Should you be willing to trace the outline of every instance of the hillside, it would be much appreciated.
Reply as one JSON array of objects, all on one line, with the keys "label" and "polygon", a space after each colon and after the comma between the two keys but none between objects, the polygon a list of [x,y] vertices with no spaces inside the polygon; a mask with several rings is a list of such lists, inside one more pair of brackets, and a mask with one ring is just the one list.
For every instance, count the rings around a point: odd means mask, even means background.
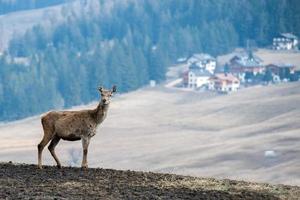
[{"label": "hillside", "polygon": [[[281,183],[293,185],[300,185],[300,176],[299,172],[300,162],[300,133],[300,109],[299,105],[300,93],[300,82],[296,82],[265,87],[261,86],[244,89],[232,94],[219,96],[212,93],[187,92],[159,87],[153,88],[146,88],[130,93],[117,96],[113,99],[107,118],[99,128],[98,132],[91,142],[89,153],[89,167],[100,167],[130,170],[161,172],[204,177],[226,178],[258,182]],[[39,116],[0,125],[0,155],[1,161],[7,161],[31,163],[37,163],[37,151],[36,146],[43,136]],[[62,142],[57,145],[57,153],[64,166],[80,166],[81,158],[81,142]],[[45,149],[44,158],[45,164],[55,164],[49,152]],[[264,157],[265,151],[275,151],[276,157]],[[88,107],[96,107],[95,103],[88,106],[76,107],[76,110]]]},{"label": "hillside", "polygon": [[73,0],[47,0],[43,1],[33,0],[0,0],[0,15],[8,14],[9,13],[27,10],[31,10],[41,8],[43,8],[56,5],[61,4],[65,2],[71,1]]},{"label": "hillside", "polygon": [[220,180],[204,178],[198,178],[168,174],[145,172],[124,171],[98,168],[90,169],[83,171],[78,168],[63,168],[59,170],[54,167],[46,167],[42,170],[37,169],[35,165],[22,165],[18,164],[0,163],[0,198],[3,199],[67,199],[198,199],[244,199],[295,199],[299,197],[300,193],[300,188],[286,185],[279,185],[261,184],[237,181],[229,180]]},{"label": "hillside", "polygon": [[[50,34],[52,29],[56,27],[65,21],[69,16],[76,17],[83,15],[88,7],[92,7],[95,1],[89,1],[85,2],[77,0],[61,0],[61,2],[52,2],[53,6],[47,6],[40,8],[32,9],[28,10],[26,9],[0,15],[0,31],[1,35],[0,42],[0,53],[2,53],[9,47],[9,43],[14,39],[21,37],[28,31],[29,31],[35,26],[41,25],[45,30],[44,37],[49,34]],[[27,3],[25,2],[13,2],[17,5]],[[47,3],[51,5],[51,0]],[[34,3],[39,4],[39,1]],[[46,0],[44,3],[47,4]],[[36,30],[32,31],[35,32]]]},{"label": "hillside", "polygon": [[17,36],[21,36],[24,34],[34,26],[37,25],[42,24],[46,27],[49,28],[57,23],[59,23],[63,20],[63,16],[61,15],[61,11],[62,5],[55,6],[25,11],[20,11],[7,14],[3,15],[0,15],[0,30],[1,34],[0,43],[0,53],[7,49],[11,40],[12,39]]},{"label": "hillside", "polygon": [[215,56],[230,52],[238,46],[244,47],[249,38],[253,40],[260,48],[270,44],[274,36],[281,32],[292,32],[299,36],[300,29],[298,21],[299,17],[298,1],[275,0],[271,2],[267,0],[244,1],[236,0],[194,0],[186,1],[176,0],[154,1],[142,0],[128,0],[124,1],[112,0],[76,0],[64,4],[27,11],[16,12],[0,16],[0,32],[3,39],[0,44],[6,50],[0,58],[0,121],[8,121],[20,119],[41,113],[54,108],[68,108],[75,105],[85,104],[96,99],[94,89],[99,85],[109,86],[116,84],[120,92],[130,92],[148,84],[151,79],[160,82],[165,81],[165,75],[168,67],[181,57],[186,57],[195,53],[207,53]]},{"label": "hillside", "polygon": [[[262,59],[262,63],[263,65],[274,64],[291,64],[295,66],[296,66],[296,70],[300,70],[300,51],[276,51],[268,49],[263,49],[261,48],[254,52],[255,55]],[[233,52],[228,54],[218,56],[217,60],[220,65],[223,65],[228,62],[233,56],[242,51],[244,51],[241,49],[237,49]]]}]

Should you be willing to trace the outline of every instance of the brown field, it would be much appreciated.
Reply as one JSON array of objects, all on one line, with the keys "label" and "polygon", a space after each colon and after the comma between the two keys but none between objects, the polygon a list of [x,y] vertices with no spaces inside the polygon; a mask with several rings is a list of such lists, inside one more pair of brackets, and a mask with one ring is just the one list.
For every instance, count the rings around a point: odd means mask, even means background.
[{"label": "brown field", "polygon": [[96,168],[82,171],[80,168],[65,168],[59,169],[47,166],[42,170],[38,169],[33,165],[17,165],[5,163],[0,163],[0,199],[131,199],[192,199],[199,200],[203,199],[245,200],[249,199],[262,200],[270,199],[274,200],[279,199],[297,199],[300,194],[300,188],[293,186],[279,185],[261,184],[229,180],[220,180],[204,178],[199,178],[167,174],[127,171]]},{"label": "brown field", "polygon": [[[217,95],[210,93],[188,92],[160,87],[152,88],[146,88],[133,92],[116,96],[113,101],[107,118],[99,128],[97,134],[91,141],[88,158],[90,167],[99,167],[116,169],[160,172],[203,177],[226,178],[249,181],[300,185],[300,122],[300,82],[268,86],[260,86],[249,88],[227,95]],[[8,161],[30,163],[37,163],[37,150],[36,146],[43,136],[39,116],[23,120],[0,125],[0,161],[6,162]],[[57,153],[64,166],[80,166],[81,158],[81,142],[69,142],[61,141],[57,147]],[[45,147],[44,156],[44,164],[53,165],[54,161]],[[276,157],[265,157],[264,152],[271,149],[276,152]],[[96,106],[92,105],[77,107],[76,109]]]}]

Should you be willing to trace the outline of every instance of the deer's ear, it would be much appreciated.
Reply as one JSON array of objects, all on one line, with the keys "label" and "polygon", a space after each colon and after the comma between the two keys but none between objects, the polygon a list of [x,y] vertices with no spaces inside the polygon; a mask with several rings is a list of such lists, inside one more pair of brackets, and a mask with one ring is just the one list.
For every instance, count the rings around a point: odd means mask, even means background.
[{"label": "deer's ear", "polygon": [[101,93],[103,91],[103,87],[98,87],[98,89]]},{"label": "deer's ear", "polygon": [[117,89],[116,85],[113,85],[112,90],[112,92],[116,92],[117,90]]}]

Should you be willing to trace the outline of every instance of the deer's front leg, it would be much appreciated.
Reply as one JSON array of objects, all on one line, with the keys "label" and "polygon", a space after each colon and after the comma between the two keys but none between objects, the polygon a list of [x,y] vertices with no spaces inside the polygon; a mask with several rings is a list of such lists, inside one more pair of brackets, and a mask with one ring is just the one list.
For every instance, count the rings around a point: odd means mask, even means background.
[{"label": "deer's front leg", "polygon": [[82,163],[81,167],[85,169],[88,168],[87,158],[88,148],[90,140],[90,138],[88,137],[83,137],[82,139],[83,155]]}]

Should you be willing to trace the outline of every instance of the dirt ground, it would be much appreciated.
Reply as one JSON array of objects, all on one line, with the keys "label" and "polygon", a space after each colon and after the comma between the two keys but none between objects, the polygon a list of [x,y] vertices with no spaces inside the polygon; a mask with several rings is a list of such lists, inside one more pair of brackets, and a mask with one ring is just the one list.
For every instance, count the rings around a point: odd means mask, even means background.
[{"label": "dirt ground", "polygon": [[198,178],[168,174],[145,172],[124,171],[118,170],[95,168],[84,170],[77,168],[66,167],[61,169],[54,167],[46,166],[41,170],[34,165],[17,164],[7,163],[0,163],[0,199],[295,199],[300,196],[300,188],[295,186],[260,184],[246,182],[227,180],[220,180],[205,178]]}]

